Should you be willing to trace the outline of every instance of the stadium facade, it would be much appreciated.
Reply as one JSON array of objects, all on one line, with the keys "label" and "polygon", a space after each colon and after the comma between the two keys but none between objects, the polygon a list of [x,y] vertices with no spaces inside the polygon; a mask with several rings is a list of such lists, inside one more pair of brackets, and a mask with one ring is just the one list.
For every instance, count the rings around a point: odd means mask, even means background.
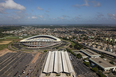
[{"label": "stadium facade", "polygon": [[21,40],[20,43],[28,47],[30,47],[33,48],[31,47],[36,48],[40,48],[52,46],[56,45],[61,43],[61,40],[59,38],[49,35],[39,35],[31,37]]}]

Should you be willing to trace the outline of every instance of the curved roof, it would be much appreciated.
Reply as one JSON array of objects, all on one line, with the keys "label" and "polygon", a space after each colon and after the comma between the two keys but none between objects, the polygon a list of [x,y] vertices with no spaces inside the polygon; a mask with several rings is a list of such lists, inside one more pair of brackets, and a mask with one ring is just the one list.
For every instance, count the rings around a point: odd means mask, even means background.
[{"label": "curved roof", "polygon": [[[33,36],[22,40],[19,42],[31,41],[40,41],[38,39],[32,39],[35,38],[39,37],[44,38],[49,38],[56,41],[62,41],[58,38],[50,35],[35,35],[37,36]],[[40,40],[43,41],[47,41],[43,39],[44,40]]]}]

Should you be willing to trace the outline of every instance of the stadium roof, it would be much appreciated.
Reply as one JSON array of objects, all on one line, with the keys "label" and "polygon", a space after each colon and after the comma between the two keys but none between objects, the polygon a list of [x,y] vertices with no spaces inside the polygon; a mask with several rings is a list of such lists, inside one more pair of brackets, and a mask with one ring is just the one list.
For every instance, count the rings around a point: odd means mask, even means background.
[{"label": "stadium roof", "polygon": [[[35,35],[37,36],[33,36],[22,40],[20,42],[33,41],[49,41],[51,40],[44,39],[42,38],[49,38],[55,41],[62,41],[58,38],[50,35]],[[36,38],[39,37],[43,39],[34,39],[35,38]]]}]

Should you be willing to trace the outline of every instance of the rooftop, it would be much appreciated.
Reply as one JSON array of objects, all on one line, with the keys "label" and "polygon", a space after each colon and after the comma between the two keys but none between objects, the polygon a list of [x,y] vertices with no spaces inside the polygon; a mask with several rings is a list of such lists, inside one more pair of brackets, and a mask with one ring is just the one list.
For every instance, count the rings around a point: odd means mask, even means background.
[{"label": "rooftop", "polygon": [[90,58],[91,61],[95,63],[104,68],[111,67],[116,67],[116,66],[113,65],[106,61],[101,58]]},{"label": "rooftop", "polygon": [[87,49],[80,50],[82,51],[82,52],[90,56],[94,56],[99,55],[100,57],[100,54],[98,54],[95,52],[91,50]]}]

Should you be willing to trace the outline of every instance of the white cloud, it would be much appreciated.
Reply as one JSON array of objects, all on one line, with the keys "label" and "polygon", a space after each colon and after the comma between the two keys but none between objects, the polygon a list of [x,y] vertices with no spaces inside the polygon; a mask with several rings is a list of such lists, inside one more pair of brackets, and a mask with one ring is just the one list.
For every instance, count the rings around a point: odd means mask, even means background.
[{"label": "white cloud", "polygon": [[[85,3],[80,5],[78,4],[72,6],[74,7],[78,7],[78,8],[82,6],[90,6],[90,1],[86,0],[84,0]],[[100,7],[101,5],[101,3],[96,1],[91,1],[91,3],[92,3],[94,7]]]},{"label": "white cloud", "polygon": [[70,16],[64,15],[61,16],[65,17],[69,17]]},{"label": "white cloud", "polygon": [[62,17],[57,17],[60,19],[65,19]]},{"label": "white cloud", "polygon": [[94,7],[100,7],[101,5],[101,3],[100,2],[92,1],[92,2],[94,5]]},{"label": "white cloud", "polygon": [[38,16],[41,18],[43,18],[43,16],[41,15]]},{"label": "white cloud", "polygon": [[39,10],[43,10],[43,8],[40,8],[38,5],[37,9]]},{"label": "white cloud", "polygon": [[8,16],[8,18],[15,19],[21,19],[21,17],[20,16],[12,15],[10,16]]},{"label": "white cloud", "polygon": [[30,17],[27,18],[30,19]]},{"label": "white cloud", "polygon": [[13,9],[20,10],[24,10],[27,9],[23,6],[14,2],[13,0],[7,0],[4,2],[0,3],[0,8],[7,9]]},{"label": "white cloud", "polygon": [[99,13],[98,13],[97,17],[100,18],[105,15],[102,15],[104,14]]},{"label": "white cloud", "polygon": [[35,16],[30,17],[33,19],[37,19],[37,17]]},{"label": "white cloud", "polygon": [[107,15],[112,19],[116,20],[116,15],[114,14],[112,14],[108,13]]},{"label": "white cloud", "polygon": [[75,7],[79,7],[78,8],[82,6],[91,6],[88,4],[88,0],[84,0],[85,2],[85,3],[81,5],[77,4],[73,6]]}]

